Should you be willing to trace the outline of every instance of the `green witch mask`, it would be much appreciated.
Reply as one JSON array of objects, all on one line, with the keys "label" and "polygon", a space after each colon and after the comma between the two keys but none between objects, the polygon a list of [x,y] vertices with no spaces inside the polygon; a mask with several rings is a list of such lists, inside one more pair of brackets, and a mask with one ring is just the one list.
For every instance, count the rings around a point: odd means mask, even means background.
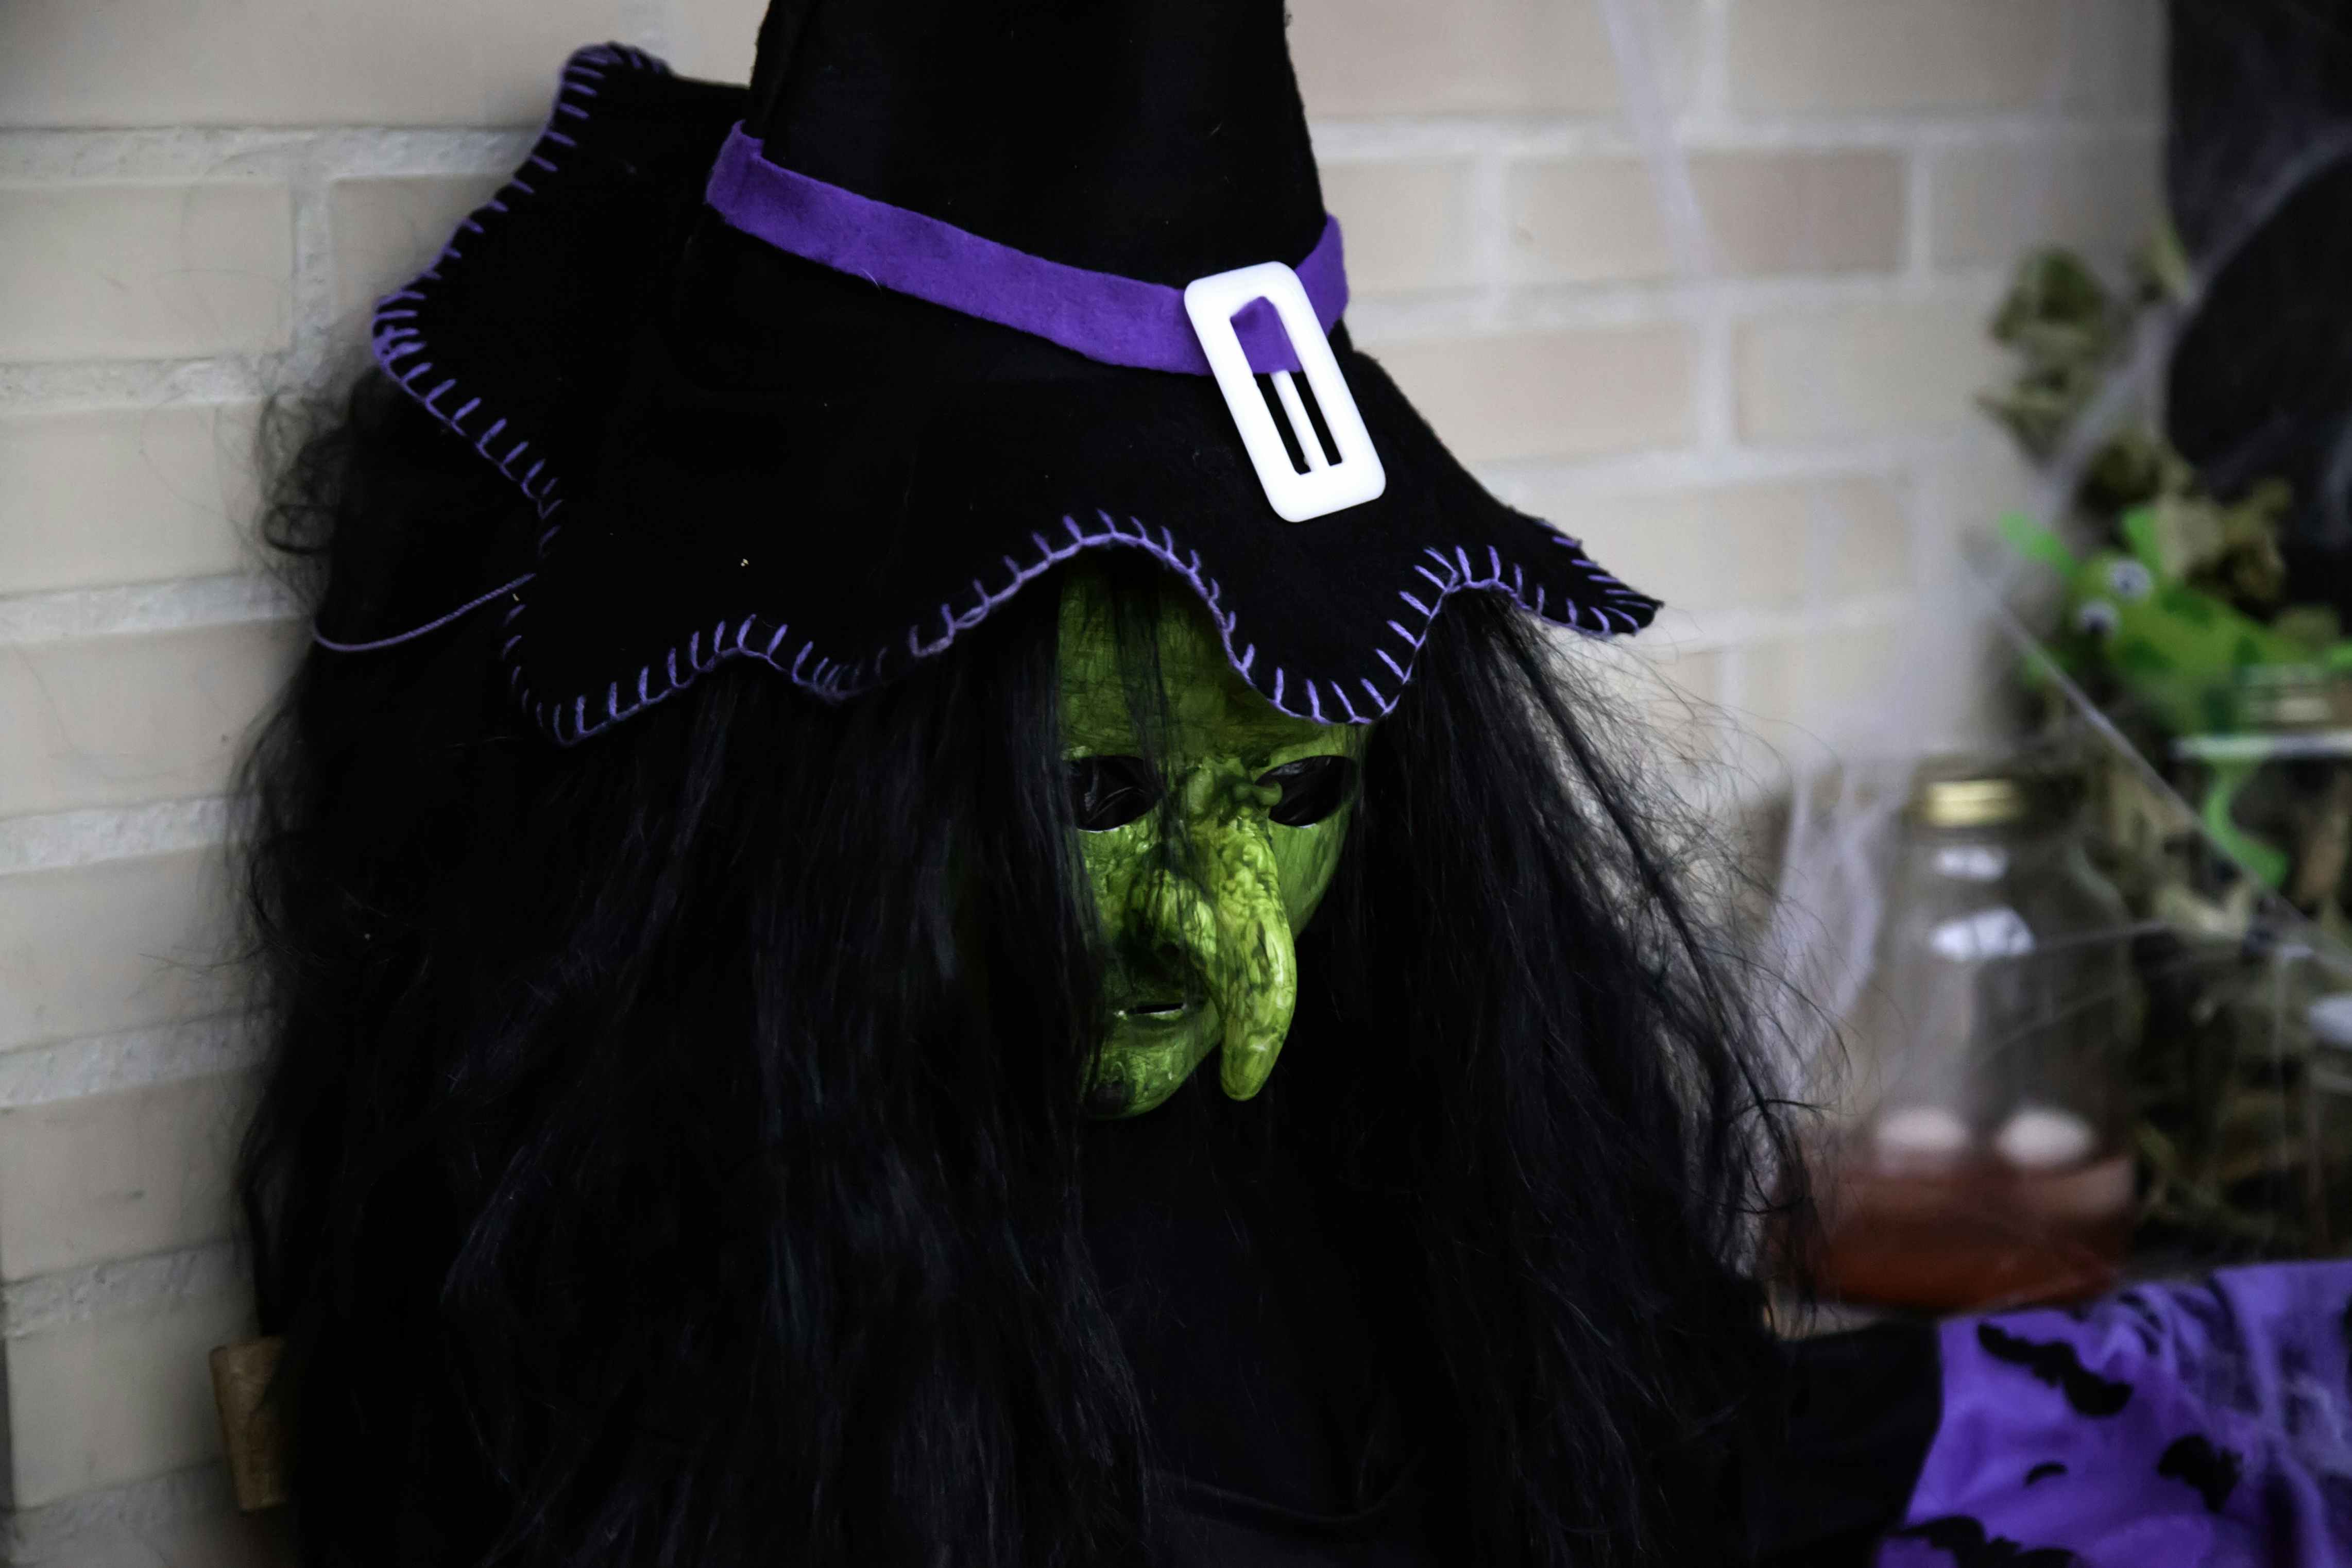
[{"label": "green witch mask", "polygon": [[1165,595],[1157,634],[1166,729],[1146,746],[1130,707],[1108,591],[1097,577],[1081,574],[1069,581],[1061,602],[1059,651],[1062,738],[1083,850],[1108,952],[1108,1032],[1087,1105],[1100,1116],[1137,1115],[1163,1102],[1211,1053],[1222,1052],[1220,1080],[1228,1096],[1247,1100],[1265,1085],[1288,1030],[1298,985],[1293,942],[1327,889],[1343,847],[1366,731],[1358,726],[1323,726],[1280,713],[1234,675],[1207,619],[1188,595]]}]

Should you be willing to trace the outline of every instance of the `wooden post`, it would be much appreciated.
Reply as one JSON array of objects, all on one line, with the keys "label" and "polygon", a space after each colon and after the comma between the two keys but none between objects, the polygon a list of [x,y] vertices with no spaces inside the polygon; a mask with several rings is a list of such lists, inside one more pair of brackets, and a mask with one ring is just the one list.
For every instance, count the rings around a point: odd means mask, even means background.
[{"label": "wooden post", "polygon": [[258,1511],[287,1503],[290,1498],[290,1479],[284,1429],[272,1385],[285,1344],[281,1338],[270,1337],[215,1348],[209,1358],[221,1427],[237,1506],[242,1511]]}]

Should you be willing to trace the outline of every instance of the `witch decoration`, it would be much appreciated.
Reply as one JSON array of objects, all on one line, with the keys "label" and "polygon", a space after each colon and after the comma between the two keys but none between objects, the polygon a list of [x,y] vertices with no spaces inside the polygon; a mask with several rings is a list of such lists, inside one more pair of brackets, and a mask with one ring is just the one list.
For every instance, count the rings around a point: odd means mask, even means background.
[{"label": "witch decoration", "polygon": [[1895,1479],[1827,1505],[1787,1461],[1803,1372],[1775,1344],[1748,1262],[1763,1213],[1794,1178],[1749,983],[1660,840],[1656,805],[1573,646],[1640,629],[1655,605],[1472,480],[1346,330],[1343,237],[1324,210],[1276,0],[777,0],[747,89],[682,79],[626,47],[575,53],[523,167],[373,319],[373,367],[288,467],[271,529],[313,595],[316,641],[252,756],[247,879],[273,1043],[241,1177],[303,1561],[312,1564],[1683,1564],[1822,1552],[1895,1524],[1933,1422],[1936,1357],[1914,1334],[1812,1402]]}]

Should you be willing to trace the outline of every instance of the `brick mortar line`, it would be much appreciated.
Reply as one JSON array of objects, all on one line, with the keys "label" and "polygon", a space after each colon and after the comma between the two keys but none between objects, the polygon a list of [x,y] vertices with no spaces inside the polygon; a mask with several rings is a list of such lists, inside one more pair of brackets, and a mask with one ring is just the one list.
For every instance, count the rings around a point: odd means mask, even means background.
[{"label": "brick mortar line", "polygon": [[1778,642],[1810,639],[1822,634],[1876,629],[1911,624],[1918,618],[1919,596],[1915,591],[1857,595],[1823,605],[1805,605],[1791,609],[1725,608],[1702,612],[1675,611],[1670,605],[1661,623],[1674,638],[1678,655],[1706,651],[1740,652]]},{"label": "brick mortar line", "polygon": [[0,1509],[0,1563],[44,1565],[47,1568],[68,1568],[69,1552],[109,1532],[126,1532],[135,1537],[173,1525],[234,1513],[234,1500],[224,1464],[211,1461],[156,1477],[94,1489],[29,1509]]},{"label": "brick mortar line", "polygon": [[268,576],[240,574],[22,595],[0,599],[0,648],[30,647],[106,637],[131,636],[298,619],[301,608],[284,586]]},{"label": "brick mortar line", "polygon": [[0,132],[0,184],[25,186],[288,179],[298,170],[314,164],[331,179],[507,173],[520,161],[531,141],[530,128],[314,127],[268,129]]},{"label": "brick mortar line", "polygon": [[1737,725],[1739,714],[1747,710],[1749,680],[1747,662],[1738,649],[1695,646],[1686,650],[1691,654],[1712,653],[1716,655],[1715,709]]},{"label": "brick mortar line", "polygon": [[244,1279],[235,1244],[224,1238],[169,1251],[32,1277],[0,1286],[0,1339],[14,1340],[76,1324],[108,1319],[146,1308],[204,1296],[247,1291],[250,1285]]},{"label": "brick mortar line", "polygon": [[2050,114],[2038,111],[2012,111],[1979,116],[1963,114],[1870,117],[1832,125],[1802,119],[1689,118],[1677,122],[1677,138],[1694,151],[1730,150],[1819,151],[1926,149],[1929,151],[2088,142],[2161,139],[2165,129],[2162,118],[2145,114]]},{"label": "brick mortar line", "polygon": [[[679,46],[682,0],[620,0],[617,9],[615,37],[652,53],[667,58]],[[743,68],[748,72],[750,63],[747,58]]]},{"label": "brick mortar line", "polygon": [[144,858],[214,847],[226,842],[231,824],[231,798],[217,795],[125,806],[85,808],[0,819],[0,877],[73,868],[110,860]]},{"label": "brick mortar line", "polygon": [[1969,266],[1916,275],[1903,271],[1614,281],[1588,284],[1521,281],[1490,290],[1441,290],[1367,298],[1351,304],[1350,326],[1360,346],[1377,357],[1381,347],[1459,337],[1670,324],[1699,326],[1717,311],[1727,312],[1735,326],[1757,320],[1808,316],[1866,306],[1932,307],[1983,303],[1989,310],[2011,276],[2006,267]]},{"label": "brick mortar line", "polygon": [[1730,101],[1730,39],[1733,0],[1701,0],[1696,20],[1696,33],[1691,45],[1696,57],[1692,64],[1692,102],[1686,112],[1698,117],[1725,113]]},{"label": "brick mortar line", "polygon": [[1700,296],[1694,321],[1693,395],[1695,403],[1696,445],[1701,453],[1712,458],[1739,447],[1737,341],[1739,313],[1726,292],[1713,288]]},{"label": "brick mortar line", "polygon": [[51,1042],[0,1052],[0,1110],[80,1101],[103,1095],[242,1071],[260,1064],[267,1044],[257,1018],[247,1013],[235,1011],[138,1030]]},{"label": "brick mortar line", "polygon": [[[1352,300],[1345,321],[1359,348],[1375,349],[1381,342],[1404,342],[1465,333],[1479,335],[1504,331],[1505,286],[1482,278],[1472,284],[1359,296]],[[1504,247],[1479,238],[1473,263],[1482,270],[1487,265],[1483,252]]]},{"label": "brick mortar line", "polygon": [[1902,172],[1902,197],[1904,211],[1904,228],[1900,271],[1905,278],[1919,282],[1934,276],[1934,237],[1937,226],[1935,212],[1937,157],[1923,150],[1914,150],[1905,155]]},{"label": "brick mortar line", "polygon": [[42,362],[0,363],[0,416],[20,412],[57,412],[184,402],[221,403],[253,401],[281,383],[282,356],[239,355],[185,360]]},{"label": "brick mortar line", "polygon": [[338,251],[332,226],[332,177],[314,147],[312,155],[298,165],[289,179],[293,224],[292,275],[289,305],[291,344],[283,372],[289,384],[308,386],[317,384],[335,353],[336,295],[338,278]]},{"label": "brick mortar line", "polygon": [[1468,317],[1490,331],[1497,324],[1504,310],[1508,289],[1507,278],[1510,247],[1507,165],[1490,153],[1478,155],[1472,163],[1470,243],[1475,289],[1454,297],[1468,305]]},{"label": "brick mortar line", "polygon": [[[2005,111],[1998,114],[1860,117],[1846,120],[1766,119],[1681,115],[1673,122],[1676,143],[1688,152],[1928,150],[2161,138],[2164,121],[2154,115],[2052,115],[2036,111]],[[1635,154],[1635,141],[1617,117],[1404,117],[1313,122],[1314,144],[1318,161],[1337,164],[1497,153],[1507,157],[1583,154]]]},{"label": "brick mortar line", "polygon": [[1528,458],[1482,462],[1472,467],[1481,480],[1500,494],[1528,494],[1541,489],[1594,495],[1663,493],[1727,484],[1881,478],[1895,484],[1907,481],[1917,467],[1946,461],[1968,452],[1973,437],[1965,431],[1857,437],[1846,441],[1743,445],[1715,451],[1687,447],[1611,454],[1587,458]]},{"label": "brick mortar line", "polygon": [[2006,264],[1950,268],[1916,277],[1898,271],[1738,276],[1593,284],[1521,282],[1510,290],[1517,311],[1507,322],[1513,331],[1556,323],[1567,325],[1650,308],[1647,320],[1697,321],[1712,310],[1727,310],[1737,322],[1775,317],[1803,316],[1864,306],[1941,306],[1993,300],[2011,279]]}]

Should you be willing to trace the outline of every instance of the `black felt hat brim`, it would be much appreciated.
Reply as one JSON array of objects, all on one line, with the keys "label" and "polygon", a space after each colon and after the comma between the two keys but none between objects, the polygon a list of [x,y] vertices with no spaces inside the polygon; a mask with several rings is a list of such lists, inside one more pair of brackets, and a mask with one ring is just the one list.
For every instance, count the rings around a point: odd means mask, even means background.
[{"label": "black felt hat brim", "polygon": [[1466,587],[1505,593],[1546,621],[1598,636],[1639,629],[1656,605],[1607,575],[1570,539],[1495,500],[1454,459],[1380,367],[1335,331],[1332,345],[1389,476],[1379,500],[1297,524],[1274,515],[1211,378],[1108,367],[1024,334],[878,289],[737,234],[699,205],[701,181],[741,101],[736,90],[671,79],[646,56],[610,47],[575,55],[538,166],[473,219],[432,273],[386,302],[378,351],[410,390],[527,489],[543,517],[535,578],[521,590],[503,641],[516,691],[549,734],[567,742],[598,732],[730,658],[759,658],[822,697],[847,698],[940,651],[1025,585],[1087,549],[1143,550],[1190,584],[1215,620],[1236,670],[1277,709],[1322,722],[1370,722],[1395,705],[1444,600]]}]

